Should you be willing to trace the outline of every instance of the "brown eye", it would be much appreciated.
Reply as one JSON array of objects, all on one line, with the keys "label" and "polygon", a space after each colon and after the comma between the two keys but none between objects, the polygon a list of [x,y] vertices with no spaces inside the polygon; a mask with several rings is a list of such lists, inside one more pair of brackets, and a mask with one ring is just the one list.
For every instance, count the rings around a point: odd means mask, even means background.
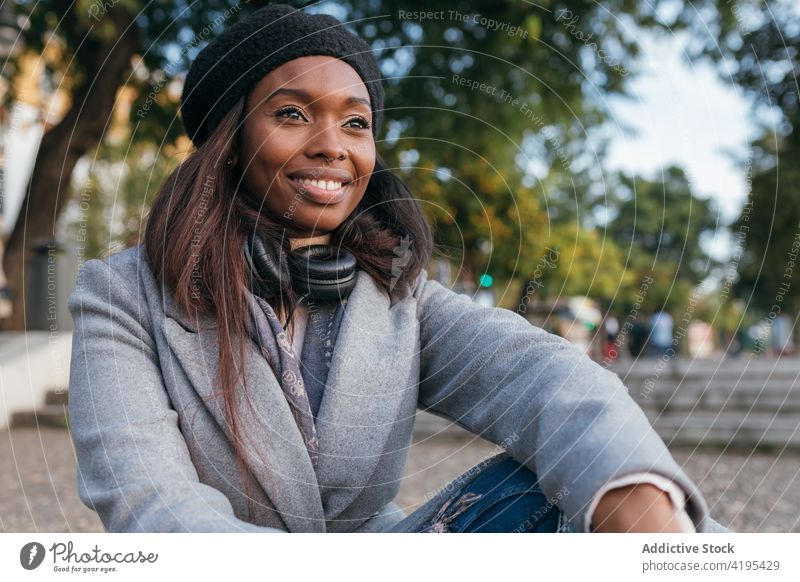
[{"label": "brown eye", "polygon": [[280,109],[275,113],[275,117],[294,120],[306,120],[299,108],[291,106],[287,106]]},{"label": "brown eye", "polygon": [[[370,124],[368,120],[361,116],[357,116],[347,121],[346,126],[349,127],[356,127],[360,129],[370,129]],[[358,125],[353,126],[349,125],[354,123]]]}]

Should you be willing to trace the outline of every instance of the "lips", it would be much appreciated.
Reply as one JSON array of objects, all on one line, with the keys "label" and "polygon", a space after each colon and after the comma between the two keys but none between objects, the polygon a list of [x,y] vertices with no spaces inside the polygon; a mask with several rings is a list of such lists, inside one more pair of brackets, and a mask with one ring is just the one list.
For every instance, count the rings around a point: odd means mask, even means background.
[{"label": "lips", "polygon": [[287,175],[290,179],[299,181],[326,182],[333,182],[342,185],[346,185],[353,181],[353,177],[348,171],[339,169],[315,167],[309,167],[286,172]]},{"label": "lips", "polygon": [[294,179],[294,180],[303,184],[313,186],[319,189],[334,191],[339,189],[343,186],[343,182],[336,180],[313,180],[305,178],[300,179]]},{"label": "lips", "polygon": [[303,197],[311,201],[322,204],[332,204],[340,201],[344,198],[350,184],[353,180],[352,176],[348,171],[326,168],[306,168],[287,172],[287,176],[294,187]]}]

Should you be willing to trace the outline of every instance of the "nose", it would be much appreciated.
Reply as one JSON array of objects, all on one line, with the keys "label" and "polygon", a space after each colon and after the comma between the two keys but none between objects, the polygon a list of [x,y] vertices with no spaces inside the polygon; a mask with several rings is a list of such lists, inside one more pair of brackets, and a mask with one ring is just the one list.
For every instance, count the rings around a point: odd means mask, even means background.
[{"label": "nose", "polygon": [[312,159],[316,157],[323,157],[329,162],[335,160],[344,160],[347,156],[347,150],[341,138],[341,136],[338,125],[334,123],[327,125],[315,133],[308,141],[306,151],[306,155]]}]

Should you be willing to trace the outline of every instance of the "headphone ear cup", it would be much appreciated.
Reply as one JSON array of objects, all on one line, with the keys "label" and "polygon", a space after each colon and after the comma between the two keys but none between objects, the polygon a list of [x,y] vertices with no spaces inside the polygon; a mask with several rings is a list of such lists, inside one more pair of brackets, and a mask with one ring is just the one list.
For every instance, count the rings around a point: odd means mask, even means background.
[{"label": "headphone ear cup", "polygon": [[248,232],[245,248],[245,256],[251,275],[251,290],[263,298],[268,299],[280,294],[281,282],[291,277],[287,269],[282,269],[275,261],[275,255],[268,252],[262,239],[253,230]]},{"label": "headphone ear cup", "polygon": [[290,254],[289,266],[295,290],[300,294],[309,294],[312,298],[325,301],[339,300],[348,296],[356,284],[357,262],[352,254],[344,250],[337,253],[335,248],[330,244],[306,245]]}]

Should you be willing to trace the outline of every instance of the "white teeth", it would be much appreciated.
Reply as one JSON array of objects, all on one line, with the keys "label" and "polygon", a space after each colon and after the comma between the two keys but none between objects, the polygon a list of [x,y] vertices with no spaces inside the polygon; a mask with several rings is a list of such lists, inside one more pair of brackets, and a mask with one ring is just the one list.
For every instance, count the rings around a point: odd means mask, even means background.
[{"label": "white teeth", "polygon": [[339,190],[342,186],[342,182],[318,180],[306,179],[299,180],[302,184],[309,185],[319,188],[329,190]]}]

